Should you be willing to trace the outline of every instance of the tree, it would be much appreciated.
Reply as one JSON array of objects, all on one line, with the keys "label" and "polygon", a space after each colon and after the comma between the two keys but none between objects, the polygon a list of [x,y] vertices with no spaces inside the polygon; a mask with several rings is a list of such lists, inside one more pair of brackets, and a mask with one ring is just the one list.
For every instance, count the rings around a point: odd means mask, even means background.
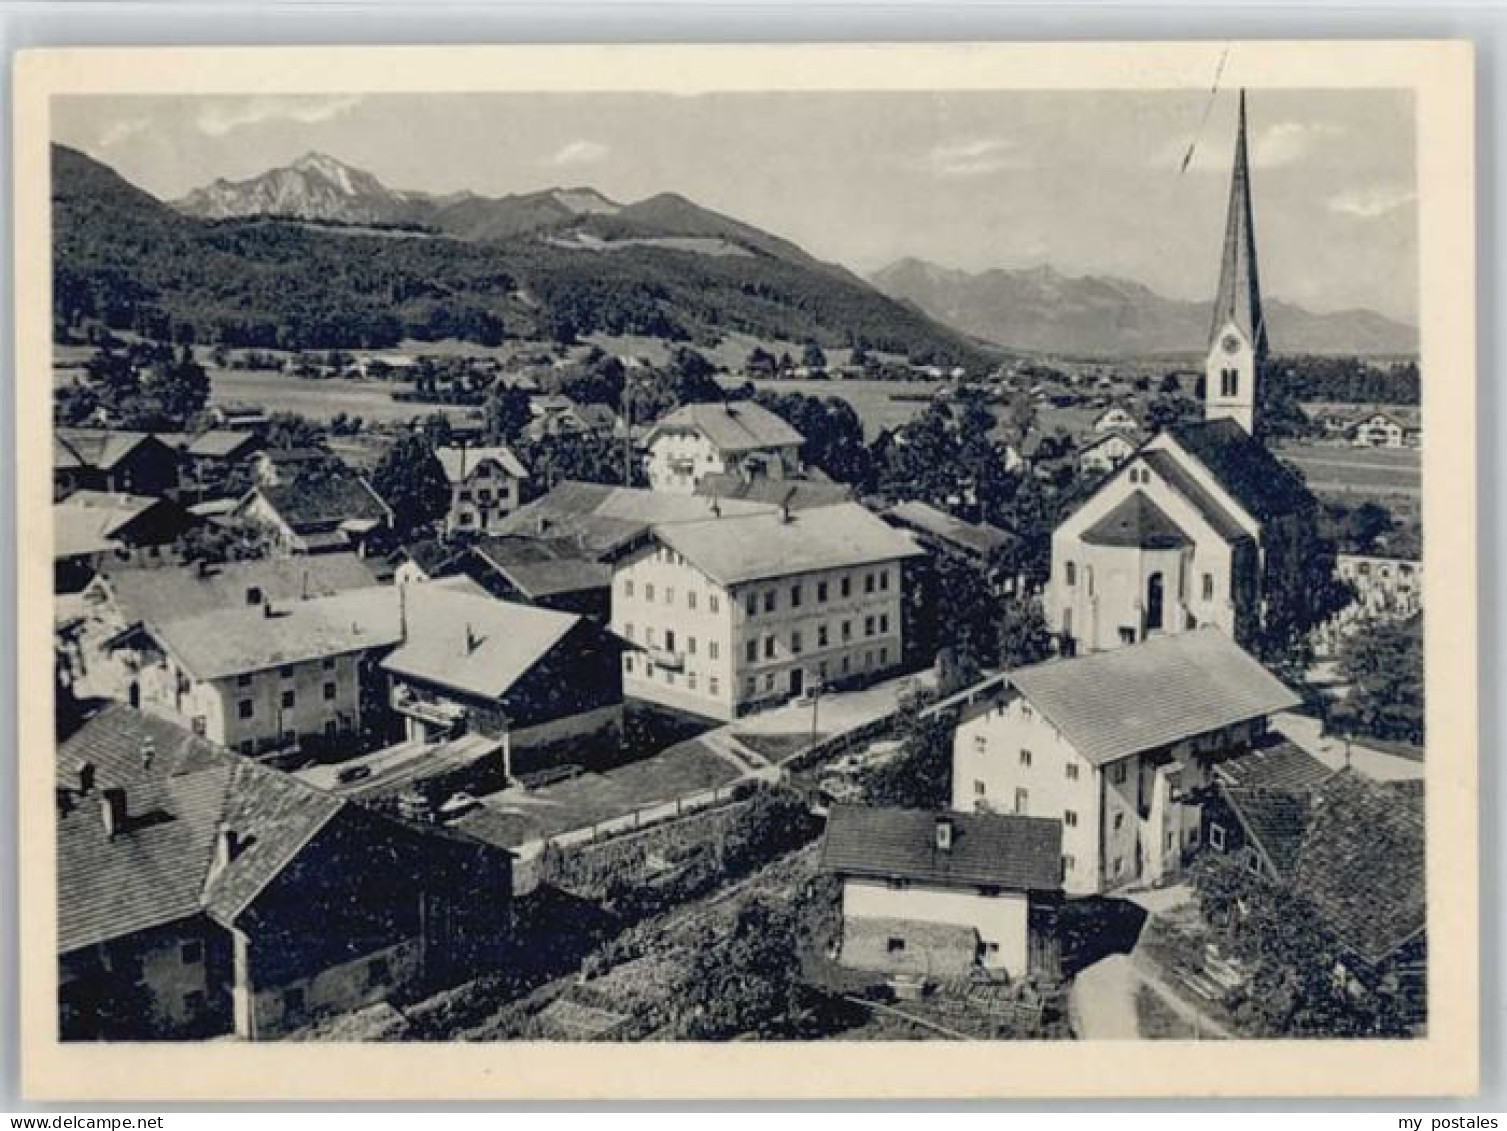
[{"label": "tree", "polygon": [[403,538],[445,516],[450,502],[450,484],[427,439],[422,434],[410,433],[397,441],[384,455],[372,475],[372,486],[392,510],[394,533]]},{"label": "tree", "polygon": [[175,555],[186,564],[204,563],[210,565],[263,558],[271,554],[274,542],[271,531],[262,524],[246,518],[233,518],[226,522],[207,523],[187,529],[176,541],[174,547]]},{"label": "tree", "polygon": [[768,1037],[780,1036],[788,1029],[799,1007],[798,940],[795,917],[789,907],[764,898],[753,898],[740,907],[730,930],[723,932],[707,924],[692,951],[692,969],[687,988],[687,1013],[680,1025],[687,1040],[725,1040],[746,1034]]},{"label": "tree", "polygon": [[1338,658],[1338,672],[1349,689],[1330,721],[1340,733],[1406,742],[1422,746],[1424,739],[1423,633],[1421,614],[1409,620],[1364,624],[1343,640]]},{"label": "tree", "polygon": [[1194,422],[1202,417],[1202,409],[1200,403],[1176,391],[1169,393],[1159,393],[1147,404],[1146,417],[1147,428],[1153,433],[1163,431],[1179,424]]},{"label": "tree", "polygon": [[484,407],[485,433],[489,442],[513,444],[518,441],[532,420],[529,395],[516,387],[498,385],[491,393]]},{"label": "tree", "polygon": [[998,660],[1000,665],[1007,669],[1029,665],[1048,659],[1052,653],[1052,638],[1039,600],[1035,598],[1018,598],[1001,602],[998,617]]},{"label": "tree", "polygon": [[827,360],[824,350],[815,340],[808,340],[803,346],[801,365],[811,372],[824,372],[827,367]]},{"label": "tree", "polygon": [[298,413],[281,411],[270,414],[265,431],[265,443],[268,448],[284,450],[320,446],[325,440],[325,430],[319,423]]},{"label": "tree", "polygon": [[862,493],[870,486],[873,474],[873,459],[864,439],[862,421],[849,401],[838,397],[819,398],[805,394],[762,391],[755,394],[754,401],[785,420],[806,438],[801,452],[805,462],[821,470],[834,480],[852,485]]},{"label": "tree", "polygon": [[1259,1037],[1393,1037],[1406,1035],[1406,1004],[1399,994],[1383,991],[1357,995],[1350,992],[1334,975],[1346,954],[1311,903],[1290,885],[1273,883],[1242,866],[1236,857],[1206,852],[1190,872],[1203,916],[1220,930],[1223,943],[1245,972],[1245,989],[1235,991],[1227,1003],[1244,1029]]},{"label": "tree", "polygon": [[927,714],[926,709],[930,704],[928,695],[917,693],[906,698],[897,717],[896,732],[902,744],[900,753],[877,768],[867,782],[868,799],[872,804],[914,808],[937,809],[948,807],[951,800],[952,722],[939,713]]},{"label": "tree", "polygon": [[744,369],[748,376],[757,379],[769,379],[776,375],[777,359],[767,350],[760,346],[754,346],[748,354],[744,364]]}]

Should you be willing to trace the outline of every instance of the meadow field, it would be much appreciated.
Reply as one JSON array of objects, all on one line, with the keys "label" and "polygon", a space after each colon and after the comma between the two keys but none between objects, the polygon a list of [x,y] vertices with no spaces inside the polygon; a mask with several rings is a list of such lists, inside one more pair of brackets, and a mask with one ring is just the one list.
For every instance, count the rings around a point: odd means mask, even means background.
[{"label": "meadow field", "polygon": [[1399,495],[1417,497],[1421,494],[1421,452],[1416,449],[1360,448],[1329,444],[1283,444],[1276,452],[1279,456],[1299,469],[1314,492],[1378,498]]}]

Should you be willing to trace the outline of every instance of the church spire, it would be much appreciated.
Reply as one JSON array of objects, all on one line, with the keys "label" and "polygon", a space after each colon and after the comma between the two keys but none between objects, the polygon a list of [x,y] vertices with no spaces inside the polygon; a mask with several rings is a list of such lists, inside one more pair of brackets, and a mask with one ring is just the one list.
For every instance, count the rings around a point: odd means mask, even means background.
[{"label": "church spire", "polygon": [[1259,371],[1268,353],[1268,342],[1260,294],[1250,187],[1245,92],[1240,92],[1238,125],[1219,280],[1213,310],[1206,378],[1206,418],[1232,417],[1249,432],[1254,432]]}]

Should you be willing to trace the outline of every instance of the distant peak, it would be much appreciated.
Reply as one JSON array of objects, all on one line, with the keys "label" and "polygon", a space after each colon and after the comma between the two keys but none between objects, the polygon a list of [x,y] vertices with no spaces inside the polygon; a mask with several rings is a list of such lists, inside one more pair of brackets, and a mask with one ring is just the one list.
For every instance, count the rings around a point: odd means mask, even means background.
[{"label": "distant peak", "polygon": [[318,151],[310,151],[305,153],[292,163],[291,168],[302,171],[315,171],[327,173],[341,171],[354,171],[352,167],[329,155]]}]

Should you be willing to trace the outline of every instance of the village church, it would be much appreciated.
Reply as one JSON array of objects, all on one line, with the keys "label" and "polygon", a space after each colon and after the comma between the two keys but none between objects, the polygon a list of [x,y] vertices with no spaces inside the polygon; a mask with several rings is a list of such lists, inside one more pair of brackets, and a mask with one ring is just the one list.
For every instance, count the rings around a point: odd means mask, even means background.
[{"label": "village church", "polygon": [[1204,420],[1166,428],[1150,439],[1055,530],[1052,542],[1052,571],[1046,594],[1047,619],[1066,653],[1104,651],[1212,624],[1249,648],[1263,629],[1303,622],[1305,559],[1318,551],[1314,499],[1301,479],[1276,459],[1261,440],[1261,382],[1267,378],[1268,339],[1260,295],[1247,147],[1245,98],[1242,92],[1220,275],[1205,365]]}]

